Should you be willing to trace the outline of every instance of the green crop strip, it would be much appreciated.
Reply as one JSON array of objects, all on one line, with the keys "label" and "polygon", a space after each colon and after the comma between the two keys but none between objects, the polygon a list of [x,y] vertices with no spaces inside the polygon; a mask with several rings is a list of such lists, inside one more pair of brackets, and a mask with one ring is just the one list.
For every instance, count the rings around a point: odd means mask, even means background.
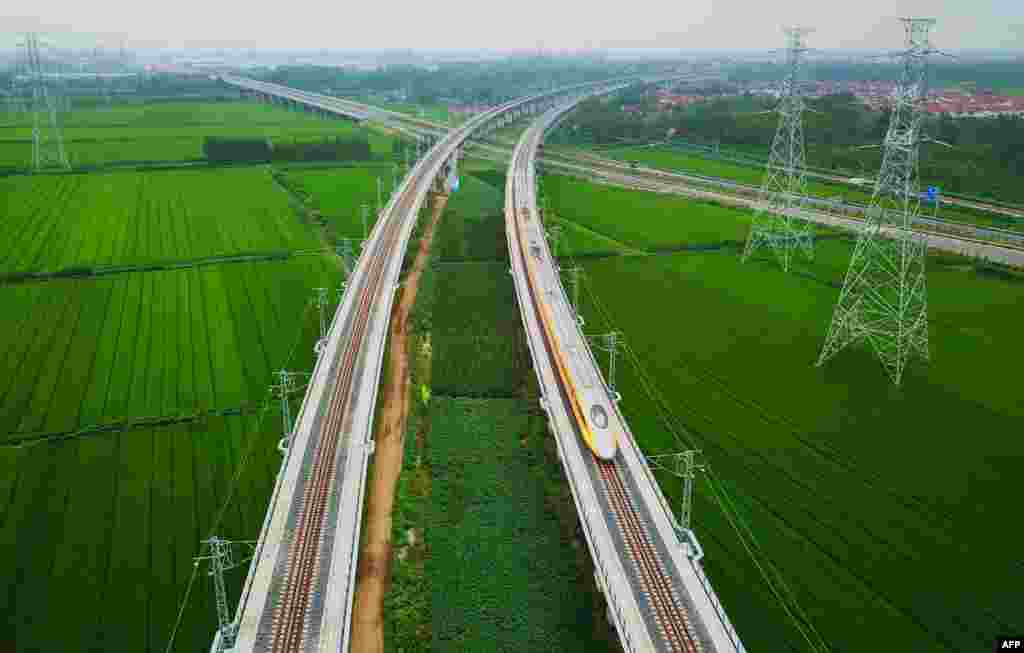
[{"label": "green crop strip", "polygon": [[[690,446],[699,446],[716,477],[698,485],[694,523],[706,551],[705,566],[741,635],[799,651],[869,649],[880,636],[892,646],[925,651],[965,650],[989,645],[990,631],[999,624],[1020,627],[1006,578],[1022,578],[1013,547],[984,535],[987,519],[1013,508],[1006,481],[1024,455],[1013,425],[1023,417],[1010,378],[1020,359],[1013,328],[1021,319],[1021,272],[988,263],[939,254],[928,257],[932,362],[914,368],[911,381],[898,390],[891,388],[868,351],[854,347],[823,369],[812,365],[847,265],[852,241],[847,236],[819,237],[813,262],[800,261],[794,274],[783,274],[768,257],[742,264],[731,247],[699,251],[722,240],[742,241],[750,214],[678,198],[639,193],[627,212],[628,192],[576,182],[572,188],[545,180],[555,215],[612,231],[624,243],[688,250],[649,257],[573,257],[587,271],[582,314],[590,331],[622,330],[628,364],[618,368],[617,386],[624,396],[621,406],[640,445],[649,454],[677,451],[681,446],[672,434],[684,429]],[[681,493],[677,479],[658,477],[673,504]],[[949,570],[947,561],[969,554],[970,567]],[[747,546],[756,551],[768,583],[748,554]],[[653,304],[665,307],[657,321],[650,318]]]}]

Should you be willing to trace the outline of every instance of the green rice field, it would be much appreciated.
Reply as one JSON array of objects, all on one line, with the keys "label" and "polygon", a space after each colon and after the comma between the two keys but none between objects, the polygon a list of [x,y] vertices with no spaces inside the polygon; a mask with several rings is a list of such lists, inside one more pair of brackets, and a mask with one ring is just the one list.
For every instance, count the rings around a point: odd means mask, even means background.
[{"label": "green rice field", "polygon": [[[997,632],[1024,630],[1020,607],[1024,574],[1016,544],[1024,529],[1004,516],[1017,513],[1016,472],[1024,461],[1024,441],[1019,436],[1024,410],[1015,379],[1024,359],[1016,334],[1024,316],[1024,276],[977,267],[965,259],[932,254],[928,268],[931,363],[911,366],[901,387],[892,387],[879,362],[863,347],[850,347],[822,368],[814,367],[851,252],[850,238],[820,239],[813,263],[801,262],[792,274],[782,273],[768,254],[742,265],[738,255],[748,218],[744,213],[678,198],[638,194],[630,204],[619,190],[549,177],[545,180],[554,213],[634,247],[654,251],[667,246],[680,249],[650,256],[581,257],[592,293],[586,293],[582,311],[590,331],[622,330],[638,364],[620,363],[617,384],[624,397],[621,405],[641,446],[648,455],[698,447],[756,537],[762,556],[776,565],[814,629],[833,651],[893,650],[950,651],[986,650]],[[771,650],[811,651],[739,543],[704,481],[699,482],[694,524],[706,551],[705,566],[750,650],[767,641]],[[643,381],[652,383],[675,419],[664,421]],[[675,505],[680,493],[679,480],[665,475],[661,484]],[[660,306],[658,319],[651,319],[653,305]]]},{"label": "green rice field", "polygon": [[128,265],[249,254],[319,249],[324,246],[314,230],[297,220],[286,193],[275,185],[266,166],[201,170],[125,171],[102,174],[19,176],[0,178],[0,213],[6,217],[0,225],[0,238],[8,247],[0,264],[0,273],[41,272],[84,266]]},{"label": "green rice field", "polygon": [[[267,391],[276,370],[310,371],[316,319],[308,303],[314,287],[336,287],[341,278],[337,259],[327,251],[321,228],[296,211],[287,191],[276,184],[266,166],[6,177],[0,180],[0,262],[0,439],[0,591],[5,609],[0,641],[15,651],[165,651],[174,633],[174,652],[208,648],[216,623],[209,578],[191,560],[201,552],[200,541],[213,533],[236,540],[257,538],[279,463],[280,416]],[[229,572],[230,595],[236,598],[246,569]],[[252,129],[228,108],[247,106],[227,103],[222,118]],[[200,111],[186,114],[200,122],[214,118]],[[189,597],[177,629],[179,608],[188,591]]]},{"label": "green rice field", "polygon": [[[325,119],[279,106],[246,101],[176,102],[125,103],[76,109],[62,116],[63,136],[69,161],[73,167],[132,162],[196,161],[203,159],[203,142],[206,137],[266,138],[272,141],[292,140],[315,140],[325,137],[346,137],[358,133],[369,138],[373,153],[382,158],[390,157],[393,138],[384,133],[360,127],[343,119]],[[8,112],[0,115],[0,167],[27,167],[31,159],[32,143],[30,114]]]},{"label": "green rice field", "polygon": [[378,165],[374,166],[361,166],[318,168],[289,167],[284,170],[284,178],[287,186],[307,199],[308,206],[319,214],[331,228],[338,238],[363,238],[362,206],[367,205],[367,230],[372,229],[377,216],[377,179],[381,180],[381,201],[384,205],[388,200],[394,179],[401,183],[401,177],[396,177],[393,165]]}]

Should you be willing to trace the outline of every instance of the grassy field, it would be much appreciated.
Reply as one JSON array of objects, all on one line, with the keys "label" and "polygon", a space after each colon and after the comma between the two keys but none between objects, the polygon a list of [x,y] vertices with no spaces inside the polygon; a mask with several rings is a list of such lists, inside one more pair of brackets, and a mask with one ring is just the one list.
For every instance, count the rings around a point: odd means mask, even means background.
[{"label": "grassy field", "polygon": [[[316,320],[307,303],[315,286],[337,286],[340,274],[334,255],[325,253],[319,227],[304,221],[264,167],[8,177],[2,180],[3,273],[124,265],[96,276],[0,284],[0,370],[0,549],[3,553],[0,590],[7,606],[0,639],[18,651],[165,651],[203,539],[213,532],[237,540],[257,537],[278,466],[279,416],[264,409],[275,369],[310,370]],[[173,650],[194,651],[208,647],[216,617],[204,566],[192,591]],[[255,252],[294,253],[269,260],[220,261],[215,258]],[[236,597],[245,569],[230,573],[231,594]],[[180,264],[180,268],[132,270],[165,262]]]},{"label": "grassy field", "polygon": [[391,165],[320,168],[286,168],[284,172],[285,184],[306,198],[308,203],[330,226],[334,234],[340,238],[364,238],[361,209],[364,204],[368,207],[367,220],[367,229],[372,229],[377,216],[377,178],[381,181],[381,202],[387,204],[395,172]]},{"label": "grassy field", "polygon": [[[278,106],[245,101],[201,102],[176,102],[126,103],[78,109],[62,115],[63,137],[71,166],[100,165],[122,162],[186,161],[203,159],[203,142],[206,137],[268,138],[272,141],[291,140],[315,140],[322,137],[349,136],[359,133],[368,136],[374,153],[381,158],[391,157],[392,137],[381,132],[364,128],[342,119],[327,120]],[[31,158],[32,129],[30,114],[8,112],[0,116],[0,167],[27,167]]]},{"label": "grassy field", "polygon": [[[712,245],[724,242],[743,243],[749,226],[749,216],[734,209],[708,204],[699,205],[699,212],[691,209],[693,205],[684,199],[603,186],[599,187],[561,176],[546,176],[543,181],[543,191],[549,202],[549,213],[603,240],[610,240],[620,248],[631,248],[651,252],[700,245]],[[584,242],[575,244],[569,241],[569,246],[581,247],[580,252],[601,251],[610,247]],[[696,211],[701,219],[692,219]]]},{"label": "grassy field", "polygon": [[87,280],[67,280],[0,287],[5,309],[0,325],[4,343],[2,381],[0,385],[0,438],[24,438],[25,434],[73,431],[90,425],[237,407],[260,398],[273,370],[280,368],[292,343],[279,335],[287,316],[301,316],[312,288],[332,282],[336,274],[331,261],[322,256],[279,263],[243,263],[170,271],[128,273]]},{"label": "grassy field", "polygon": [[289,203],[288,195],[274,184],[266,167],[248,167],[201,170],[177,170],[0,178],[0,211],[5,216],[0,226],[0,237],[8,246],[0,266],[0,273],[52,271],[74,267],[143,264],[246,254],[318,249],[324,245],[310,226],[299,223]]},{"label": "grassy field", "polygon": [[[814,366],[852,248],[849,239],[819,240],[814,264],[800,263],[793,274],[784,274],[766,257],[741,265],[736,246],[644,256],[580,259],[604,311],[589,297],[582,309],[589,329],[599,333],[610,328],[606,316],[622,330],[640,365],[685,429],[683,442],[676,441],[643,390],[637,368],[620,364],[617,382],[632,431],[648,455],[696,445],[721,479],[765,551],[788,581],[813,624],[834,651],[884,650],[947,651],[985,650],[996,632],[1022,630],[1019,588],[1024,576],[1014,544],[1023,529],[1000,518],[1015,511],[1014,471],[1024,462],[1024,443],[1017,435],[1024,413],[1013,378],[1023,362],[1015,327],[1024,319],[1024,280],[1017,276],[989,274],[962,260],[932,255],[928,273],[932,364],[912,366],[900,388],[892,388],[879,363],[862,346],[847,349],[823,368]],[[616,190],[574,182],[575,191],[552,191],[557,215],[613,233],[617,239],[644,248],[716,241],[733,241],[745,232],[743,214],[680,199],[637,194],[628,213]],[[706,550],[705,566],[746,642],[771,641],[775,650],[810,650],[791,626],[702,484],[696,504],[696,528]],[[662,486],[671,497],[679,497],[679,480],[665,476]],[[651,303],[669,307],[652,321]],[[990,536],[994,524],[999,524],[1000,537]]]}]

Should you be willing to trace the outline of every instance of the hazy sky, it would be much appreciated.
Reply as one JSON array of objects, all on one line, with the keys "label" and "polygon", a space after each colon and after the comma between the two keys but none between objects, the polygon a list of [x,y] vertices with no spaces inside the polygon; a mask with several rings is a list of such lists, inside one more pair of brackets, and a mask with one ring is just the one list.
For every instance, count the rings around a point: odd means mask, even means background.
[{"label": "hazy sky", "polygon": [[414,48],[418,49],[535,48],[539,40],[548,48],[611,47],[660,47],[694,49],[763,49],[781,47],[780,26],[795,23],[816,27],[808,42],[812,47],[890,49],[900,44],[901,34],[895,16],[931,16],[938,19],[933,41],[941,48],[1024,48],[1024,0],[610,0],[451,0],[411,3],[356,0],[43,0],[21,2],[6,0],[0,11],[0,45],[11,46],[14,33],[32,30],[45,32],[56,45],[114,44],[124,36],[131,45],[252,47],[259,48]]}]

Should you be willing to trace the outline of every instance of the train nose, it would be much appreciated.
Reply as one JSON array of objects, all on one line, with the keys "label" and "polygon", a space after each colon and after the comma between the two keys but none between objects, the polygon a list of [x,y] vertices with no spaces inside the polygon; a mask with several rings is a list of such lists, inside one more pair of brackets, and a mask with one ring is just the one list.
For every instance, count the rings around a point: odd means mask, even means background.
[{"label": "train nose", "polygon": [[609,421],[608,414],[604,407],[599,404],[593,404],[590,410],[590,418],[592,426],[593,448],[596,455],[605,460],[613,458],[616,452],[617,446],[614,434],[608,429]]},{"label": "train nose", "polygon": [[597,434],[594,443],[594,451],[597,456],[604,460],[610,460],[614,458],[617,452],[617,443],[613,434],[607,431]]}]

